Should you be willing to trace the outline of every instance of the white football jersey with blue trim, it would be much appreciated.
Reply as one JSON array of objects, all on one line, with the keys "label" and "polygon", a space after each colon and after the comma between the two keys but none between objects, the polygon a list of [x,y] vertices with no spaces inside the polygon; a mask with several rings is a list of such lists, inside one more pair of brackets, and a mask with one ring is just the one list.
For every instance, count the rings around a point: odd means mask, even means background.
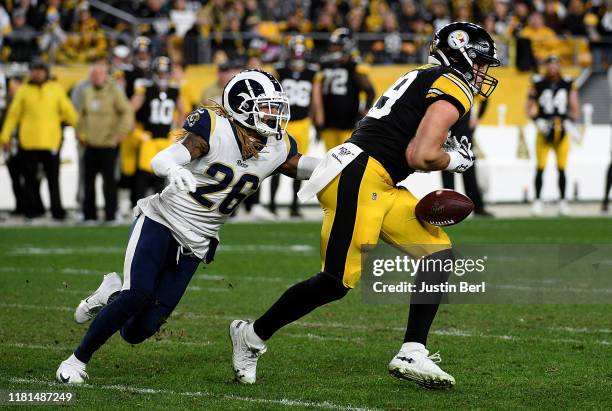
[{"label": "white football jersey with blue trim", "polygon": [[282,139],[269,138],[257,158],[243,159],[236,129],[231,121],[205,108],[198,108],[188,116],[183,128],[207,140],[210,147],[208,154],[183,166],[191,172],[197,181],[197,189],[195,193],[187,193],[179,191],[173,186],[167,186],[162,193],[153,195],[138,201],[137,208],[150,218],[168,227],[182,246],[191,250],[197,257],[206,260],[211,237],[218,240],[218,232],[221,226],[236,209],[245,198],[254,193],[265,178],[271,175],[289,158],[297,153],[295,141],[287,135]]}]

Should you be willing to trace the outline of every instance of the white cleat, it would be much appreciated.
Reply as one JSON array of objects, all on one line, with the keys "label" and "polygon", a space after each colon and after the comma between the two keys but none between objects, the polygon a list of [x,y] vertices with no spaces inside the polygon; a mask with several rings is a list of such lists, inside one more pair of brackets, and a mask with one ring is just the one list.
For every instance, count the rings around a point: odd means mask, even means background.
[{"label": "white cleat", "polygon": [[409,380],[414,382],[424,387],[432,389],[451,389],[455,384],[455,380],[452,376],[445,372],[437,365],[441,360],[439,352],[429,356],[429,352],[422,344],[414,343],[405,343],[397,354],[391,361],[388,367],[390,374],[398,378]]},{"label": "white cleat", "polygon": [[79,361],[72,354],[70,357],[61,363],[56,372],[56,378],[58,382],[66,384],[72,384],[76,385],[85,384],[88,378],[88,375],[85,369],[85,365]]},{"label": "white cleat", "polygon": [[96,291],[80,302],[79,306],[75,310],[74,316],[76,323],[84,323],[94,318],[97,314],[107,303],[109,297],[114,293],[120,291],[122,287],[122,283],[121,279],[117,273],[114,272],[106,274],[101,284]]},{"label": "white cleat", "polygon": [[247,320],[234,320],[230,325],[229,334],[233,346],[232,363],[236,381],[246,384],[252,384],[256,382],[256,372],[257,362],[260,356],[265,353],[267,349],[265,344],[260,348],[250,345],[246,339],[246,330],[251,321]]},{"label": "white cleat", "polygon": [[571,212],[567,202],[566,200],[560,200],[558,204],[559,209],[558,210],[558,214],[561,216],[566,216],[570,215]]},{"label": "white cleat", "polygon": [[276,221],[277,216],[271,212],[265,207],[260,204],[255,204],[252,208],[250,214],[253,220],[258,221],[266,221],[264,222],[272,221]]},{"label": "white cleat", "polygon": [[542,216],[543,212],[543,205],[541,200],[534,200],[533,204],[532,205],[532,215],[535,216]]}]

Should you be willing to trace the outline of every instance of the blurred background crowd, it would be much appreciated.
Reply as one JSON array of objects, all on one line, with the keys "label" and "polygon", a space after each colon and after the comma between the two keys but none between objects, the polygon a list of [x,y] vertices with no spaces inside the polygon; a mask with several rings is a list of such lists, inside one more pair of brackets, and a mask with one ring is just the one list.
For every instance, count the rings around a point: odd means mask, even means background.
[{"label": "blurred background crowd", "polygon": [[[355,112],[345,116],[350,124],[328,124],[339,115],[326,113],[325,124],[310,123],[309,112],[315,105],[308,90],[302,130],[291,133],[305,133],[302,151],[306,152],[309,136],[318,135],[329,149],[324,128],[340,131],[337,138],[349,136],[355,120],[364,115],[382,85],[396,79],[391,65],[424,63],[427,59],[432,33],[451,21],[478,22],[494,36],[502,64],[510,70],[509,89],[519,96],[505,95],[497,111],[522,105],[527,97],[526,81],[522,79],[523,89],[514,90],[515,74],[537,72],[552,57],[563,67],[572,67],[578,74],[588,72],[585,93],[595,112],[608,110],[596,99],[609,97],[604,73],[612,63],[612,0],[424,0],[108,0],[0,0],[0,113],[2,121],[1,141],[15,199],[14,213],[31,219],[45,214],[41,193],[41,182],[47,180],[51,215],[56,221],[65,219],[60,183],[60,152],[65,145],[68,128],[78,143],[78,206],[81,219],[95,221],[98,217],[95,182],[98,175],[103,178],[104,220],[115,221],[121,203],[132,204],[152,190],[161,191],[165,182],[153,175],[149,159],[172,142],[172,131],[181,127],[185,114],[198,105],[219,100],[224,86],[234,74],[245,68],[271,69],[271,64],[294,61],[321,64],[329,51],[343,54],[343,60],[334,64],[349,67],[354,104],[322,103],[324,111],[351,105]],[[268,220],[275,211],[274,195],[279,180],[273,180],[269,211],[260,206],[257,194],[244,201],[248,210]],[[323,100],[333,93],[333,78],[328,74],[323,84]],[[197,71],[198,85],[187,82],[186,67]],[[84,70],[64,71],[62,81],[56,81],[54,69],[80,67]],[[368,65],[386,65],[370,82]],[[291,206],[291,216],[299,216],[295,194]],[[313,87],[316,69],[307,81]],[[608,190],[603,204],[607,210]],[[612,181],[612,165],[607,180]],[[305,66],[296,71],[306,73]]]},{"label": "blurred background crowd", "polygon": [[266,62],[279,59],[283,41],[290,34],[299,33],[308,34],[313,53],[321,52],[330,34],[338,27],[347,27],[354,33],[358,48],[365,62],[378,64],[422,62],[426,56],[431,33],[450,21],[472,21],[480,24],[496,36],[503,62],[528,71],[551,54],[558,55],[565,64],[594,65],[598,70],[611,61],[612,27],[612,1],[606,0],[373,0],[113,0],[106,1],[51,0],[4,0],[0,9],[0,28],[3,60],[8,61],[29,61],[33,55],[42,54],[47,61],[61,63],[92,62],[119,44],[129,45],[135,36],[144,35],[150,39],[154,55],[167,55],[177,62],[192,64],[215,62],[229,55],[246,55],[256,48]]}]

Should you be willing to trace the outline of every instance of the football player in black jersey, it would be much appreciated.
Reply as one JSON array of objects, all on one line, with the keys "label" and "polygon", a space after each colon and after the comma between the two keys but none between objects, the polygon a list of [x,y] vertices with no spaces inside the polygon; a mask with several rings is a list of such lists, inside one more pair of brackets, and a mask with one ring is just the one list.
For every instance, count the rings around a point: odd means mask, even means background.
[{"label": "football player in black jersey", "polygon": [[[120,78],[124,84],[126,96],[131,99],[134,93],[136,82],[142,83],[143,79],[150,78],[151,56],[151,41],[147,37],[139,36],[134,39],[131,50],[132,56],[132,61],[131,65],[116,69],[113,74],[116,78]],[[120,161],[121,177],[119,183],[119,187],[130,192],[130,198],[133,206],[137,199],[134,184],[138,161],[138,151],[140,143],[140,134],[139,130],[135,130],[120,143]]]},{"label": "football player in black jersey", "polygon": [[160,151],[169,146],[172,142],[169,136],[174,124],[178,124],[184,118],[184,112],[181,101],[179,87],[169,81],[172,69],[170,59],[162,56],[157,58],[153,61],[151,69],[152,79],[142,79],[136,82],[134,93],[131,100],[132,106],[136,115],[136,128],[139,132],[140,144],[138,150],[137,168],[135,177],[132,203],[145,196],[149,187],[157,192],[161,192],[166,181],[154,175],[151,168],[151,159]]},{"label": "football player in black jersey", "polygon": [[[322,272],[289,288],[270,309],[254,322],[245,320],[235,321],[231,324],[232,335],[240,335],[240,341],[234,341],[233,361],[236,378],[242,382],[255,382],[257,358],[266,351],[266,341],[282,327],[295,321],[320,306],[342,298],[358,283],[361,275],[361,249],[364,244],[374,245],[381,239],[426,262],[425,266],[438,268],[417,272],[414,285],[418,291],[424,285],[439,285],[447,281],[450,272],[443,268],[453,264],[452,242],[442,228],[421,222],[415,217],[415,208],[418,201],[410,191],[396,184],[415,171],[445,170],[462,172],[472,166],[474,157],[467,139],[460,140],[448,135],[452,126],[471,109],[474,95],[490,96],[498,81],[486,73],[490,67],[499,66],[494,40],[483,28],[470,23],[450,23],[435,33],[430,50],[430,64],[411,71],[402,76],[383,94],[360,122],[348,142],[331,150],[301,191],[301,196],[316,193],[325,214],[321,234]],[[426,347],[427,337],[443,293],[412,294],[408,323],[403,345],[388,367],[391,374],[399,378],[407,379],[429,388],[451,388],[456,380],[438,367],[439,354],[430,355]]]},{"label": "football player in black jersey", "polygon": [[[318,66],[308,63],[307,58],[308,49],[307,40],[301,35],[297,35],[290,38],[286,49],[286,56],[283,61],[275,65],[275,76],[281,83],[290,103],[291,120],[288,124],[287,131],[297,142],[298,151],[302,153],[308,153],[311,124],[311,116],[313,109],[313,84],[318,71]],[[293,186],[294,192],[290,210],[290,217],[301,217],[298,205],[297,193],[301,185],[301,181],[293,179]],[[275,174],[271,180],[271,194],[269,207],[271,212],[276,214],[276,205],[275,198],[280,180],[280,174]]]},{"label": "football player in black jersey", "polygon": [[537,128],[536,149],[537,167],[535,181],[535,200],[533,204],[533,215],[542,215],[543,207],[540,198],[542,187],[542,180],[543,172],[546,166],[550,148],[554,150],[557,162],[558,174],[558,185],[560,193],[559,214],[566,215],[569,211],[565,200],[566,178],[565,172],[570,146],[570,134],[575,133],[574,123],[579,115],[579,102],[578,93],[571,78],[562,76],[558,57],[552,56],[545,61],[545,76],[535,75],[529,93],[527,105],[527,115],[534,120]]},{"label": "football player in black jersey", "polygon": [[[324,142],[328,150],[346,141],[350,136],[357,122],[370,108],[376,95],[368,75],[368,68],[360,61],[348,28],[339,28],[333,32],[330,38],[329,52],[321,58],[321,69],[316,79],[322,86],[314,88],[315,94],[314,98],[318,101],[322,101],[323,110],[315,110],[315,123],[319,136]],[[360,92],[366,93],[365,109],[360,108]]]}]

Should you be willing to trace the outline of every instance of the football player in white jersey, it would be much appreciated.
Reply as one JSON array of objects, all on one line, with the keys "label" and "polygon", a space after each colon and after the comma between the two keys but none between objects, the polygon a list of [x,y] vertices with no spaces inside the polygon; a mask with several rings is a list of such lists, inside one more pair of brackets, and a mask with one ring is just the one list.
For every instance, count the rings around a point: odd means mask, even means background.
[{"label": "football player in white jersey", "polygon": [[79,304],[74,318],[79,324],[95,318],[78,347],[57,369],[56,378],[62,383],[81,384],[87,379],[86,366],[95,352],[117,331],[130,344],[140,343],[154,334],[177,306],[200,261],[212,263],[219,240],[218,233],[221,226],[244,199],[257,189],[263,179],[278,172],[300,179],[308,178],[318,163],[318,159],[297,154],[296,142],[284,131],[290,118],[288,100],[280,84],[272,75],[260,70],[246,70],[235,76],[225,87],[221,105],[197,109],[187,117],[178,141],[155,156],[151,163],[157,176],[168,178],[169,184],[162,192],[140,200],[135,209],[137,218],[132,226],[124,262],[123,280],[115,273],[106,274],[99,288]]}]

